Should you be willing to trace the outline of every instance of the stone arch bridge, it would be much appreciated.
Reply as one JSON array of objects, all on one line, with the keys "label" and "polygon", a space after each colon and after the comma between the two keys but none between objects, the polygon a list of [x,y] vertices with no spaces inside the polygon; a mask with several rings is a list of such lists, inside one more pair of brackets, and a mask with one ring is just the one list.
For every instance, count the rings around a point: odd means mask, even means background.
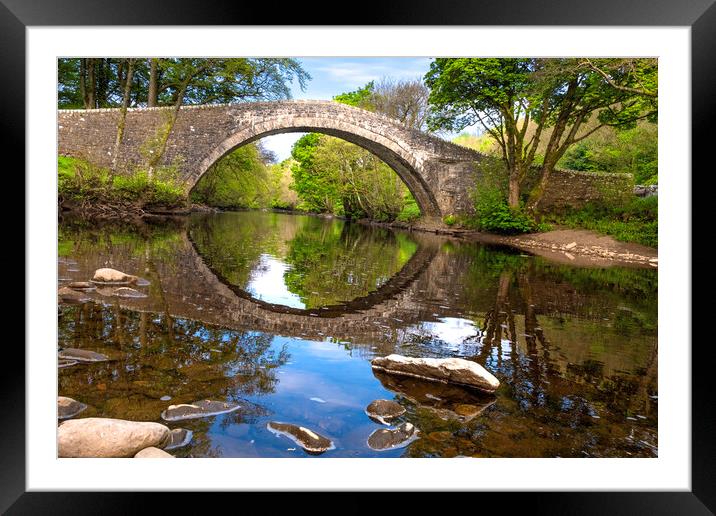
[{"label": "stone arch bridge", "polygon": [[[180,109],[161,164],[175,164],[188,193],[210,166],[235,148],[269,135],[291,132],[318,132],[338,137],[367,149],[393,168],[413,194],[425,217],[443,217],[449,214],[468,213],[472,210],[471,193],[483,155],[428,134],[408,128],[385,116],[331,101],[275,101],[220,105],[185,106]],[[112,162],[114,145],[120,113],[120,109],[96,109],[92,110],[60,110],[58,116],[58,154],[83,158],[99,166],[109,166]],[[117,167],[133,168],[147,162],[148,145],[168,119],[173,107],[128,109],[123,141],[117,156]]]}]

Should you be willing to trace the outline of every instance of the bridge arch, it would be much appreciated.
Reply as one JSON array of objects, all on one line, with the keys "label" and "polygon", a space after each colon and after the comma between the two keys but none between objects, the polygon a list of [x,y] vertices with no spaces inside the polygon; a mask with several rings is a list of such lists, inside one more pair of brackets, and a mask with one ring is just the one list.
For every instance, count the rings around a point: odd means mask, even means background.
[{"label": "bridge arch", "polygon": [[[453,144],[435,136],[408,128],[388,117],[333,101],[315,100],[297,100],[183,106],[179,109],[159,165],[174,167],[188,193],[211,165],[235,148],[266,136],[291,132],[315,132],[335,136],[365,148],[381,159],[397,173],[415,197],[425,219],[438,219],[449,214],[468,214],[474,211],[471,192],[480,173],[483,156],[473,150]],[[147,152],[152,152],[151,144],[165,128],[174,107],[142,107],[127,109],[123,142],[117,150],[115,142],[121,110],[117,108],[86,110],[59,110],[58,115],[58,151],[60,155],[81,157],[100,167],[116,166],[120,170],[147,167]]]},{"label": "bridge arch", "polygon": [[439,216],[441,212],[437,201],[420,170],[422,165],[421,160],[409,149],[388,135],[377,133],[364,126],[331,117],[308,117],[299,115],[263,118],[260,122],[239,128],[208,152],[186,183],[187,192],[191,190],[209,169],[213,165],[236,148],[268,136],[293,132],[320,133],[340,138],[363,148],[374,154],[394,170],[403,181],[414,197],[424,216]]}]

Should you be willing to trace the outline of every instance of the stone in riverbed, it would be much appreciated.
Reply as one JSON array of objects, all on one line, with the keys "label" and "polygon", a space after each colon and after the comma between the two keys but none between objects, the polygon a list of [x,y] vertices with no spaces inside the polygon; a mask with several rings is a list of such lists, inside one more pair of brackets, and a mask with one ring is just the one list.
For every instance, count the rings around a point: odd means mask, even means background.
[{"label": "stone in riverbed", "polygon": [[407,357],[395,354],[375,358],[370,362],[373,368],[393,374],[416,377],[438,382],[464,385],[488,392],[493,392],[499,387],[500,383],[491,373],[475,362],[458,358],[447,358],[443,359],[429,358],[419,358]]},{"label": "stone in riverbed", "polygon": [[66,285],[66,287],[74,290],[87,291],[95,290],[96,289],[95,285],[90,282],[80,281],[72,282]]},{"label": "stone in riverbed", "polygon": [[164,447],[164,450],[170,450],[178,448],[185,446],[191,442],[193,436],[193,432],[189,430],[182,428],[177,428],[172,430],[171,430],[169,443]]},{"label": "stone in riverbed", "polygon": [[58,419],[62,420],[64,419],[68,419],[75,416],[87,408],[87,405],[68,397],[58,396]]},{"label": "stone in riverbed", "polygon": [[370,448],[377,451],[399,448],[405,446],[417,438],[419,433],[418,429],[408,421],[394,429],[379,429],[374,431],[369,437],[367,443]]},{"label": "stone in riverbed", "polygon": [[72,348],[65,348],[58,353],[58,358],[68,360],[79,362],[100,362],[109,360],[109,357],[103,354],[88,350]]},{"label": "stone in riverbed", "polygon": [[141,450],[150,447],[163,448],[170,440],[170,429],[162,424],[151,422],[138,422],[107,418],[84,418],[64,421],[58,428],[58,457],[82,457],[87,458],[132,457]]},{"label": "stone in riverbed", "polygon": [[406,412],[405,408],[398,403],[391,400],[380,399],[372,402],[368,405],[365,411],[368,416],[372,419],[374,419],[383,424],[389,425],[388,420],[398,417]]},{"label": "stone in riverbed", "polygon": [[130,275],[120,271],[110,268],[102,268],[96,270],[94,275],[91,281],[100,284],[132,284],[137,282],[138,278],[137,276]]},{"label": "stone in riverbed", "polygon": [[189,404],[170,405],[166,410],[161,413],[162,420],[171,421],[175,421],[212,416],[221,414],[231,412],[240,408],[239,404],[217,401],[205,400],[202,400]]},{"label": "stone in riverbed", "polygon": [[386,389],[394,392],[417,408],[430,410],[443,420],[458,419],[468,421],[479,415],[496,401],[495,396],[469,387],[432,381],[408,376],[393,375],[377,370],[373,370],[374,375]]},{"label": "stone in riverbed", "polygon": [[134,458],[176,458],[165,451],[155,447],[149,447],[140,451],[134,455]]},{"label": "stone in riverbed", "polygon": [[91,298],[76,290],[67,287],[63,287],[57,291],[58,296],[58,300],[60,303],[73,304],[80,304],[85,303],[92,300]]},{"label": "stone in riverbed", "polygon": [[77,364],[78,363],[76,360],[62,359],[58,359],[58,368],[63,368],[72,366]]},{"label": "stone in riverbed", "polygon": [[332,441],[324,436],[318,434],[307,428],[291,424],[276,422],[269,422],[266,427],[273,433],[279,435],[284,435],[303,448],[307,452],[313,454],[320,454],[326,451],[334,448]]},{"label": "stone in riverbed", "polygon": [[148,294],[145,294],[134,289],[127,287],[122,287],[115,289],[112,293],[113,296],[121,297],[126,298],[146,298]]}]

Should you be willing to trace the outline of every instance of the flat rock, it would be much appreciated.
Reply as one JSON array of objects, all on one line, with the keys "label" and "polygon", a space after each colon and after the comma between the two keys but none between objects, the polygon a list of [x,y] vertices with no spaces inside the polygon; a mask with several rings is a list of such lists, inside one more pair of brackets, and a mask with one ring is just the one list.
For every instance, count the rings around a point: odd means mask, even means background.
[{"label": "flat rock", "polygon": [[59,302],[70,304],[78,304],[85,303],[91,300],[91,298],[76,290],[66,287],[61,287],[57,293]]},{"label": "flat rock", "polygon": [[409,422],[405,422],[395,429],[376,429],[369,437],[367,443],[370,448],[377,451],[399,448],[405,446],[417,438],[419,433],[418,429]]},{"label": "flat rock", "polygon": [[500,383],[491,373],[475,362],[458,358],[447,358],[443,359],[429,358],[419,358],[407,357],[395,354],[375,358],[370,362],[373,368],[392,374],[411,376],[428,380],[469,386],[487,392],[493,392],[499,387]]},{"label": "flat rock", "polygon": [[134,283],[138,280],[137,276],[130,275],[120,271],[110,268],[101,268],[96,270],[91,281],[100,284],[130,284]]},{"label": "flat rock", "polygon": [[368,416],[386,425],[391,424],[387,421],[400,416],[406,412],[405,408],[398,403],[391,400],[380,399],[372,402],[367,406],[365,411]]},{"label": "flat rock", "polygon": [[240,408],[239,404],[217,401],[205,400],[201,400],[188,404],[183,404],[171,405],[164,411],[161,414],[162,419],[169,421],[175,421],[205,417],[231,412]]},{"label": "flat rock", "polygon": [[103,354],[88,350],[72,348],[65,348],[58,353],[58,358],[78,362],[100,362],[109,360],[109,357]]},{"label": "flat rock", "polygon": [[171,429],[170,436],[170,440],[168,444],[164,446],[164,450],[170,450],[182,447],[187,445],[191,442],[193,435],[193,431],[182,428]]},{"label": "flat rock", "polygon": [[71,282],[65,286],[70,289],[83,291],[94,290],[96,289],[95,285],[90,282],[79,281],[75,282]]},{"label": "flat rock", "polygon": [[320,454],[326,451],[334,448],[333,444],[331,440],[304,427],[291,424],[276,422],[269,422],[266,427],[275,434],[286,436],[307,452],[314,454]]},{"label": "flat rock", "polygon": [[62,420],[71,418],[77,415],[86,409],[87,405],[68,397],[58,396],[58,419]]},{"label": "flat rock", "polygon": [[176,458],[165,451],[155,447],[149,447],[140,451],[134,455],[134,458]]},{"label": "flat rock", "polygon": [[154,447],[163,448],[170,439],[170,429],[164,425],[152,422],[138,422],[107,418],[84,418],[82,419],[68,420],[61,423],[58,428],[58,449],[59,457],[96,457],[100,458],[119,457],[132,457],[145,448]]},{"label": "flat rock", "polygon": [[148,295],[131,288],[127,287],[121,287],[112,291],[112,295],[114,296],[126,298],[144,298]]},{"label": "flat rock", "polygon": [[62,359],[58,359],[58,368],[63,368],[72,366],[77,364],[78,363],[76,360]]}]

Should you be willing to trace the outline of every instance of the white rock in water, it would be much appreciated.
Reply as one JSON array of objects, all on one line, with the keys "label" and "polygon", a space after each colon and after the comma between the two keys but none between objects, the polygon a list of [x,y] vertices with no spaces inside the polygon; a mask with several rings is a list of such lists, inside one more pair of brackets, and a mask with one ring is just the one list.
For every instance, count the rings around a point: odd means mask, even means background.
[{"label": "white rock in water", "polygon": [[101,353],[88,350],[73,348],[65,348],[58,353],[59,359],[80,362],[100,362],[109,360],[109,357]]},{"label": "white rock in water", "polygon": [[163,448],[168,442],[171,437],[169,428],[161,424],[152,422],[137,422],[107,418],[84,418],[62,422],[58,428],[58,457],[80,457],[89,458],[132,457],[145,448],[154,447]]},{"label": "white rock in water", "polygon": [[175,457],[163,450],[159,449],[155,447],[149,447],[140,451],[134,455],[134,458],[175,458]]},{"label": "white rock in water", "polygon": [[96,270],[92,280],[93,282],[102,283],[133,283],[138,280],[137,276],[130,275],[114,269],[108,268],[102,268]]},{"label": "white rock in water", "polygon": [[488,392],[494,392],[500,385],[500,381],[488,371],[475,362],[458,358],[447,358],[443,359],[429,358],[417,358],[407,357],[395,354],[384,357],[378,357],[372,360],[371,364],[373,368],[384,371],[388,373],[416,377],[436,381],[470,386]]},{"label": "white rock in water", "polygon": [[282,435],[287,437],[300,446],[307,452],[313,454],[320,454],[332,449],[334,449],[334,444],[330,439],[302,426],[278,422],[269,422],[267,425],[268,430],[277,435]]},{"label": "white rock in water", "polygon": [[201,400],[188,404],[183,404],[171,405],[164,411],[161,414],[162,419],[169,421],[174,421],[213,416],[226,413],[231,412],[240,408],[240,404],[217,401],[207,400]]}]

